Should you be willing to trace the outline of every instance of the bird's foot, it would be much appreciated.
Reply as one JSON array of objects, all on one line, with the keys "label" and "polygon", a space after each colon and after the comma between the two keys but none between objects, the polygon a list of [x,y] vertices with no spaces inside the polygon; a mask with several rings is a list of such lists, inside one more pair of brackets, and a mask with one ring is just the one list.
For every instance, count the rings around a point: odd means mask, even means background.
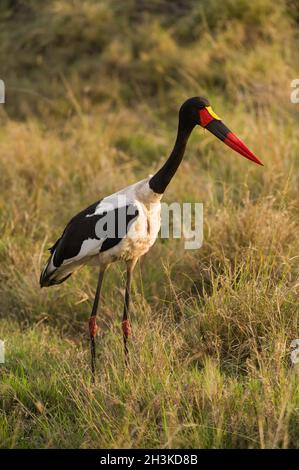
[{"label": "bird's foot", "polygon": [[122,323],[122,327],[123,333],[125,338],[127,338],[131,335],[132,331],[130,321],[128,320],[123,320]]},{"label": "bird's foot", "polygon": [[96,334],[97,334],[98,328],[96,321],[96,316],[91,316],[89,320],[89,328],[90,336],[93,338],[95,338]]}]

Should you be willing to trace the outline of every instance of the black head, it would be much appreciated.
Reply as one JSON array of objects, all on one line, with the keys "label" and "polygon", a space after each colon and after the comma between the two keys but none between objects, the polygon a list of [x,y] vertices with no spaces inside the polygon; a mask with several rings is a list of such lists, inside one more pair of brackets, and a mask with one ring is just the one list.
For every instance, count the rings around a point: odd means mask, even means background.
[{"label": "black head", "polygon": [[203,97],[193,97],[185,101],[180,108],[179,114],[180,130],[186,129],[188,135],[197,124],[208,130],[217,137],[234,150],[250,160],[254,161],[256,163],[262,165],[259,159],[247,148],[243,142],[224,125],[220,118],[213,110],[208,100]]},{"label": "black head", "polygon": [[200,111],[205,108],[211,106],[207,98],[201,97],[192,97],[185,101],[182,105],[179,112],[180,117],[184,122],[194,126],[196,125],[200,125]]}]

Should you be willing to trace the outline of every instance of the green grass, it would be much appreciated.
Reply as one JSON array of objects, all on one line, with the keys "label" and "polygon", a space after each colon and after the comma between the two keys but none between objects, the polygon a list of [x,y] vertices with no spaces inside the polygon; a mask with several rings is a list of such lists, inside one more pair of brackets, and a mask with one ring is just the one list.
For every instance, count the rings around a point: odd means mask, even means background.
[{"label": "green grass", "polygon": [[164,314],[153,311],[137,293],[133,313],[134,332],[130,345],[131,365],[128,371],[124,366],[120,323],[115,315],[107,317],[97,341],[99,349],[97,379],[95,387],[90,383],[89,352],[86,334],[71,336],[62,330],[47,326],[42,322],[22,328],[14,322],[1,320],[1,337],[6,340],[7,348],[6,364],[2,368],[1,397],[1,447],[238,447],[285,447],[297,445],[298,414],[299,398],[296,370],[291,367],[288,355],[288,339],[297,335],[296,313],[298,309],[295,296],[289,293],[283,281],[269,298],[269,280],[262,276],[253,281],[249,263],[235,275],[226,271],[222,280],[214,279],[212,287],[214,294],[200,301],[176,294],[174,300],[164,305]]},{"label": "green grass", "polygon": [[[80,1],[49,0],[1,2],[1,60],[8,101],[0,110],[0,337],[6,343],[6,363],[0,366],[0,446],[4,448],[57,447],[152,447],[277,448],[298,447],[299,411],[298,370],[290,361],[291,342],[298,337],[298,264],[299,106],[289,103],[290,83],[298,69],[298,13],[295,2],[262,0],[222,1],[192,1],[168,3],[158,0],[152,2]],[[211,135],[197,128],[191,137],[185,159],[165,195],[166,202],[204,202],[204,242],[201,250],[185,251],[183,240],[160,240],[140,262],[134,278],[132,312],[133,337],[130,342],[131,368],[124,368],[121,322],[124,288],[124,266],[112,266],[106,274],[99,321],[97,384],[93,386],[90,381],[87,323],[96,286],[97,271],[85,267],[59,287],[39,290],[39,274],[51,245],[74,214],[97,199],[153,173],[168,155],[175,137],[178,107],[185,98],[205,93],[223,120],[266,164],[259,168],[234,153]]]}]

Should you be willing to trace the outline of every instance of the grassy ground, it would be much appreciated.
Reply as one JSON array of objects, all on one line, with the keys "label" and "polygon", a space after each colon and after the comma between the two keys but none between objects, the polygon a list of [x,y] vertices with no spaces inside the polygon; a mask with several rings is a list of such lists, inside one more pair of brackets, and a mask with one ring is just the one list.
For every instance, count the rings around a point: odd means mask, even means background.
[{"label": "grassy ground", "polygon": [[[6,83],[7,104],[0,106],[0,338],[6,341],[6,363],[0,366],[0,447],[299,447],[299,394],[297,369],[290,362],[291,341],[298,337],[298,263],[299,105],[290,104],[290,83],[298,70],[298,10],[295,2],[258,0],[226,1],[195,1],[177,2],[171,9],[162,1],[145,2],[79,1],[12,2],[1,2],[1,77]],[[178,107],[184,99],[197,94],[206,94],[225,123],[263,160],[265,167],[258,167],[236,155],[202,130],[194,130],[183,164],[164,197],[166,201],[203,201],[205,232],[203,247],[197,251],[185,251],[182,240],[160,240],[139,264],[134,281],[132,315],[131,370],[124,370],[120,321],[123,301],[124,275],[123,266],[112,266],[106,276],[98,342],[98,378],[96,386],[90,384],[87,322],[94,294],[97,271],[87,268],[72,276],[66,283],[56,288],[39,290],[39,272],[47,256],[46,249],[54,242],[71,216],[86,205],[154,171],[169,153],[174,140]]]}]

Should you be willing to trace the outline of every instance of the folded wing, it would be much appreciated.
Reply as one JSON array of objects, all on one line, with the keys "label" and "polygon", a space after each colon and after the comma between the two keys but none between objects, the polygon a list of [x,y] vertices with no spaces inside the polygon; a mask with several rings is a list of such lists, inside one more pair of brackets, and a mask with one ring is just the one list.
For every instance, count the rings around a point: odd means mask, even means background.
[{"label": "folded wing", "polygon": [[104,200],[100,200],[90,206],[73,217],[67,225],[62,235],[50,249],[51,254],[44,269],[41,274],[40,281],[41,287],[48,286],[61,283],[69,277],[76,268],[84,264],[93,257],[100,253],[108,250],[119,244],[126,235],[132,222],[138,217],[138,209],[134,204],[112,207],[104,202]]}]

